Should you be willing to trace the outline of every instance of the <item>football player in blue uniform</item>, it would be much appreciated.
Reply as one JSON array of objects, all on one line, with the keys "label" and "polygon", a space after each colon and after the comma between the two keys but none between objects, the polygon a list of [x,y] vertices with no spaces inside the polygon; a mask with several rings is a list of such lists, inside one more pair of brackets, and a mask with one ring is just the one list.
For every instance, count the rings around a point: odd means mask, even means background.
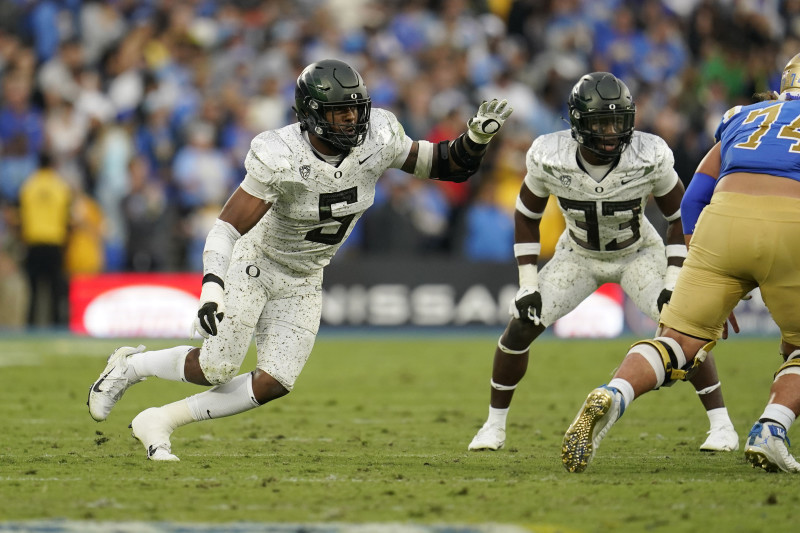
[{"label": "football player in blue uniform", "polygon": [[770,471],[800,472],[800,463],[789,453],[787,432],[800,411],[800,315],[796,310],[800,291],[800,105],[800,53],[784,68],[779,93],[763,94],[760,103],[734,107],[725,114],[714,135],[717,141],[701,162],[683,200],[681,208],[689,251],[669,302],[661,311],[659,337],[634,343],[610,383],[592,390],[563,438],[562,461],[568,472],[585,471],[605,435],[634,399],[647,392],[690,377],[720,337],[725,338],[727,319],[735,326],[732,311],[739,301],[757,286],[781,334],[780,352],[784,360],[775,373],[766,408],[750,431],[745,446],[745,457],[752,465]]}]

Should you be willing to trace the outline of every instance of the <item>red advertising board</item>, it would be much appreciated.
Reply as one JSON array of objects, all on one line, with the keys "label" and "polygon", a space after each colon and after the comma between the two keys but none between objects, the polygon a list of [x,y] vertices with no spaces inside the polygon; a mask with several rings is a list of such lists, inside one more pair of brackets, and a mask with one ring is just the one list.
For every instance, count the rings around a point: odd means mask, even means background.
[{"label": "red advertising board", "polygon": [[621,335],[625,327],[624,304],[624,292],[619,284],[612,283],[603,284],[572,311],[557,321],[553,326],[553,331],[556,336],[564,338],[613,338]]},{"label": "red advertising board", "polygon": [[77,276],[70,281],[70,328],[74,333],[99,337],[164,337],[177,338],[189,336],[193,320],[196,315],[201,287],[202,275],[197,273],[146,274],[122,273],[93,276]]}]

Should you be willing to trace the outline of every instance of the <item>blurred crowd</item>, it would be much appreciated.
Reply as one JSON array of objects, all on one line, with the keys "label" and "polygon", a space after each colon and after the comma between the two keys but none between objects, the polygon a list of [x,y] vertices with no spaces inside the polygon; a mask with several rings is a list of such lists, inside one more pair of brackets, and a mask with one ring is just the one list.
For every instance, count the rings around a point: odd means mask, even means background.
[{"label": "blurred crowd", "polygon": [[[663,136],[673,149],[680,178],[687,182],[710,143],[718,119],[732,104],[749,103],[754,92],[777,88],[782,67],[800,48],[800,0],[101,0],[3,0],[0,11],[0,326],[66,323],[66,284],[72,275],[122,271],[200,271],[204,239],[222,204],[244,176],[243,162],[251,139],[258,133],[294,122],[294,80],[306,64],[328,57],[346,60],[363,74],[375,106],[393,110],[412,139],[443,140],[458,136],[482,99],[507,98],[516,110],[490,149],[480,172],[464,185],[431,182],[389,170],[380,182],[377,203],[363,218],[337,260],[381,254],[409,256],[445,255],[470,261],[513,261],[513,208],[525,170],[525,154],[535,136],[568,127],[564,120],[567,92],[584,72],[608,70],[628,83],[637,104],[637,128]],[[553,205],[543,224],[545,256],[564,226]]]}]

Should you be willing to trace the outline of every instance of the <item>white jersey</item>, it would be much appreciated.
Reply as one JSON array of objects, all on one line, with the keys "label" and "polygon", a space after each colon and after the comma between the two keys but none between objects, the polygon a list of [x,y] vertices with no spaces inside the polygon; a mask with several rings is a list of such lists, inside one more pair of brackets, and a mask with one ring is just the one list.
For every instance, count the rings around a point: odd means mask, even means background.
[{"label": "white jersey", "polygon": [[363,144],[353,149],[337,167],[317,158],[303,135],[298,122],[277,130],[264,132],[255,137],[245,161],[247,174],[241,186],[245,191],[273,205],[255,227],[237,241],[232,259],[241,261],[265,256],[295,272],[309,274],[325,267],[352,230],[357,221],[374,200],[376,182],[387,168],[402,166],[413,142],[390,111],[372,108],[369,132]]},{"label": "white jersey", "polygon": [[603,283],[619,283],[640,309],[654,320],[658,319],[657,298],[663,288],[666,263],[663,240],[644,215],[644,207],[650,194],[661,196],[672,190],[679,179],[673,168],[673,155],[667,144],[659,137],[646,133],[634,132],[630,146],[623,152],[617,165],[599,182],[594,179],[579,166],[577,160],[578,144],[567,130],[537,137],[528,152],[526,186],[538,197],[555,196],[568,226],[559,239],[555,254],[539,272],[539,285],[542,298],[542,322],[547,327],[574,309]]},{"label": "white jersey", "polygon": [[644,215],[644,209],[649,195],[663,196],[673,189],[679,179],[673,167],[674,157],[666,142],[658,136],[635,131],[630,144],[622,154],[618,164],[598,183],[577,164],[578,143],[571,137],[570,131],[565,130],[540,136],[534,141],[527,154],[527,171],[525,183],[532,193],[540,197],[556,196],[565,219],[567,232],[574,251],[597,258],[614,259],[636,250],[658,234]]}]

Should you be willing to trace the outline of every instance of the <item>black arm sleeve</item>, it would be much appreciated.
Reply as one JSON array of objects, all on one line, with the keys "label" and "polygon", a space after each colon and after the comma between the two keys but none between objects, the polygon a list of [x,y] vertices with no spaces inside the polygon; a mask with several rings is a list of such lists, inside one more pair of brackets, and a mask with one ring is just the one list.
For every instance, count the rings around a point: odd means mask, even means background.
[{"label": "black arm sleeve", "polygon": [[[435,149],[434,159],[431,172],[431,179],[443,181],[463,182],[476,173],[488,146],[476,143],[463,134],[453,141],[440,141]],[[451,159],[457,168],[451,169]]]}]

